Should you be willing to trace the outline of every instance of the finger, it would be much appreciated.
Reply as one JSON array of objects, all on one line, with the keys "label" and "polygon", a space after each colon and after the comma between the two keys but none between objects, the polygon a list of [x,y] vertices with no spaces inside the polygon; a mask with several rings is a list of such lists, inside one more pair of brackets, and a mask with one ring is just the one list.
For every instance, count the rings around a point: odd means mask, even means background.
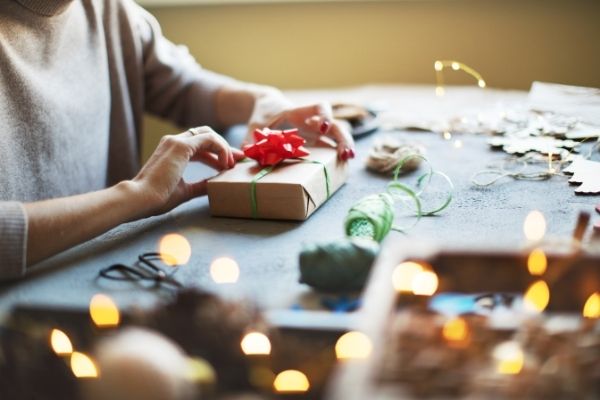
[{"label": "finger", "polygon": [[193,156],[191,160],[194,161],[198,161],[203,163],[217,170],[219,170],[221,165],[216,155],[212,153],[206,152],[198,152]]},{"label": "finger", "polygon": [[228,143],[219,135],[210,128],[208,127],[203,127],[201,128],[195,128],[195,135],[187,139],[190,141],[194,149],[194,153],[203,152],[201,151],[214,153],[218,156],[219,166],[217,169],[226,169],[233,165],[230,161],[231,149]]},{"label": "finger", "polygon": [[319,115],[314,115],[314,116],[307,118],[304,122],[307,128],[311,131],[315,132],[319,134],[324,135],[329,133],[332,127],[333,123],[329,118]]},{"label": "finger", "polygon": [[320,116],[327,119],[333,119],[333,115],[331,107],[328,103],[323,102],[321,103],[317,103],[310,105],[296,108],[292,109],[286,113],[291,114],[296,118],[301,118],[301,121],[304,121],[308,118],[315,116]]},{"label": "finger", "polygon": [[235,162],[239,161],[245,158],[246,158],[244,152],[236,148],[231,148],[232,154]]},{"label": "finger", "polygon": [[196,182],[192,183],[188,183],[187,185],[188,200],[194,198],[203,196],[207,194],[207,180],[203,180]]},{"label": "finger", "polygon": [[[304,130],[309,127],[306,122],[312,117],[316,116],[321,117],[327,120],[332,120],[332,111],[331,106],[327,103],[315,103],[315,104],[294,108],[283,112],[279,114],[269,123],[268,128],[277,127],[285,122],[293,127],[298,127]],[[311,129],[315,132],[319,132],[319,129]]]},{"label": "finger", "polygon": [[335,140],[338,144],[338,157],[344,161],[355,157],[355,146],[354,141],[350,133],[350,129],[339,121],[335,121],[326,136],[331,138]]}]

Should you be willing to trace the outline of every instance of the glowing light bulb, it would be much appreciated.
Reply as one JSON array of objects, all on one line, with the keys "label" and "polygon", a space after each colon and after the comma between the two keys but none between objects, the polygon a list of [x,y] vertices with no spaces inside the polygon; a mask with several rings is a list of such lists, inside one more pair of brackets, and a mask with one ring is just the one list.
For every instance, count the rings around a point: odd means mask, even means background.
[{"label": "glowing light bulb", "polygon": [[527,262],[529,273],[533,275],[543,275],[547,268],[547,259],[545,254],[542,249],[537,249],[533,250],[530,254]]},{"label": "glowing light bulb", "polygon": [[453,62],[452,61],[451,66],[454,71],[458,71],[460,68],[460,64],[457,62]]},{"label": "glowing light bulb", "polygon": [[240,272],[239,267],[236,261],[230,258],[226,257],[222,257],[214,260],[211,264],[210,269],[210,273],[212,278],[215,282],[220,284],[227,283],[234,283],[238,281]]},{"label": "glowing light bulb", "polygon": [[241,347],[243,352],[247,355],[267,355],[271,353],[271,345],[270,341],[268,337],[262,333],[256,332],[252,332],[245,335],[241,342]]},{"label": "glowing light bulb", "polygon": [[364,359],[368,358],[372,350],[372,344],[370,338],[363,333],[355,331],[351,331],[341,336],[336,342],[335,349],[336,357],[341,360],[358,359]]},{"label": "glowing light bulb", "polygon": [[51,331],[50,340],[51,346],[54,352],[58,355],[70,355],[73,351],[73,347],[71,342],[68,336],[62,331],[58,329],[54,329]]},{"label": "glowing light bulb", "polygon": [[486,83],[483,79],[479,79],[478,81],[478,85],[480,88],[484,88],[486,87]]},{"label": "glowing light bulb", "polygon": [[583,317],[590,319],[596,319],[600,318],[600,293],[596,292],[591,295],[586,301],[583,310]]},{"label": "glowing light bulb", "polygon": [[392,283],[395,290],[399,292],[412,292],[412,287],[413,281],[415,277],[418,273],[423,271],[423,267],[419,264],[415,262],[408,261],[400,264],[394,269],[392,276]]},{"label": "glowing light bulb", "polygon": [[451,140],[452,136],[452,134],[450,132],[446,131],[443,134],[443,138],[446,140]]},{"label": "glowing light bulb", "polygon": [[493,357],[496,361],[497,369],[498,374],[513,375],[517,374],[522,370],[524,363],[524,355],[520,345],[516,342],[512,341],[508,341],[500,344],[495,347],[493,353]]},{"label": "glowing light bulb", "polygon": [[443,336],[447,341],[455,343],[462,343],[466,342],[469,337],[469,329],[467,324],[465,320],[461,317],[457,317],[449,320],[445,323],[442,332]]},{"label": "glowing light bulb", "polygon": [[454,147],[458,149],[458,148],[462,148],[463,147],[463,143],[460,139],[456,139],[454,142]]},{"label": "glowing light bulb", "polygon": [[526,309],[536,312],[543,312],[547,306],[549,302],[550,298],[550,291],[548,286],[546,282],[542,280],[538,280],[529,286],[524,296],[524,305]]},{"label": "glowing light bulb", "polygon": [[541,240],[544,236],[546,232],[546,223],[545,219],[543,215],[540,211],[534,210],[529,213],[526,218],[524,222],[523,229],[525,236],[529,241],[537,241]]},{"label": "glowing light bulb", "polygon": [[412,292],[416,295],[430,296],[434,294],[437,290],[438,286],[438,277],[434,272],[430,271],[422,271],[417,273],[412,282]]},{"label": "glowing light bulb", "polygon": [[71,369],[76,378],[94,378],[98,377],[98,370],[94,362],[90,357],[83,353],[79,352],[73,352],[71,356],[70,363]]},{"label": "glowing light bulb", "polygon": [[443,63],[440,61],[435,61],[434,65],[434,69],[439,72],[440,71],[442,71],[443,67]]},{"label": "glowing light bulb", "polygon": [[162,237],[159,243],[159,251],[162,261],[166,264],[171,266],[187,264],[191,256],[191,247],[188,240],[183,235],[172,233]]},{"label": "glowing light bulb", "polygon": [[445,95],[445,89],[441,86],[437,86],[435,90],[436,96],[440,97]]},{"label": "glowing light bulb", "polygon": [[294,393],[305,392],[309,390],[310,384],[306,375],[299,371],[295,370],[286,370],[279,373],[276,377],[273,383],[274,388],[277,392],[284,393],[288,393],[292,392]]},{"label": "glowing light bulb", "polygon": [[103,294],[96,294],[91,299],[89,308],[90,316],[95,325],[100,328],[114,327],[120,324],[120,314],[118,308],[111,298]]}]

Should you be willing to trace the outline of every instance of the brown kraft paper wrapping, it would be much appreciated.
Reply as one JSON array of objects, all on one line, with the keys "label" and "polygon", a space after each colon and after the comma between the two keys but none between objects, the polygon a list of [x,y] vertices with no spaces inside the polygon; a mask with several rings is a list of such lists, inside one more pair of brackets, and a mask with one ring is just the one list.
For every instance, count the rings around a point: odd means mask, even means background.
[{"label": "brown kraft paper wrapping", "polygon": [[[327,200],[326,180],[323,165],[328,169],[330,196],[345,183],[347,176],[347,163],[338,160],[336,150],[331,148],[314,147],[309,149],[311,154],[305,160],[320,162],[316,163],[299,160],[286,160],[279,164],[269,173],[256,182],[257,215],[261,219],[305,220],[322,204]],[[232,169],[224,171],[208,182],[208,193],[211,216],[252,218],[251,193],[251,182],[254,176],[263,169],[252,159],[246,162],[240,162]]]}]

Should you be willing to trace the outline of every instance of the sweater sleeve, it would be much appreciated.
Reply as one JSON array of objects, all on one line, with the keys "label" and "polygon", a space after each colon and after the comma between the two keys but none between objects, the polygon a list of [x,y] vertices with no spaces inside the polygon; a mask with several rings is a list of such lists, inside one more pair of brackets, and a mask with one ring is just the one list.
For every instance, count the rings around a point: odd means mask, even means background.
[{"label": "sweater sleeve", "polygon": [[17,202],[12,202],[0,201],[0,280],[19,278],[25,274],[26,257],[27,233],[27,221],[25,211],[21,203]]},{"label": "sweater sleeve", "polygon": [[217,123],[214,107],[215,101],[215,94],[220,87],[233,79],[202,68],[191,55],[185,46],[175,45],[163,36],[158,22],[152,15],[138,5],[132,5],[137,29],[142,43],[145,94],[145,107],[148,112],[169,120],[182,127],[206,125],[215,127]]}]

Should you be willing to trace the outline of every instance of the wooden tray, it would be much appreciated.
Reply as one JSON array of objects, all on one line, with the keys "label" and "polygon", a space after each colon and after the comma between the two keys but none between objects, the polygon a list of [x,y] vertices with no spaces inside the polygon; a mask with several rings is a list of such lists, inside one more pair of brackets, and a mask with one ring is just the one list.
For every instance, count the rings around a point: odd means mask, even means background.
[{"label": "wooden tray", "polygon": [[[374,346],[370,358],[340,363],[334,372],[327,393],[327,400],[353,400],[411,398],[405,391],[394,389],[389,382],[381,383],[381,373],[386,354],[391,350],[386,347],[391,330],[391,323],[408,296],[397,293],[392,284],[392,272],[398,264],[404,261],[426,261],[440,279],[437,293],[446,292],[478,293],[487,292],[502,292],[523,293],[535,280],[544,279],[550,288],[551,296],[544,316],[562,315],[562,321],[573,322],[577,325],[583,320],[581,313],[586,300],[592,293],[600,291],[600,258],[579,253],[566,255],[548,254],[548,271],[541,277],[532,276],[527,269],[528,251],[510,252],[504,251],[476,252],[467,250],[441,251],[430,245],[417,245],[406,242],[401,243],[387,241],[376,263],[364,295],[364,305],[356,321],[356,329],[369,336]],[[599,331],[600,323],[595,323],[595,334]]]}]

